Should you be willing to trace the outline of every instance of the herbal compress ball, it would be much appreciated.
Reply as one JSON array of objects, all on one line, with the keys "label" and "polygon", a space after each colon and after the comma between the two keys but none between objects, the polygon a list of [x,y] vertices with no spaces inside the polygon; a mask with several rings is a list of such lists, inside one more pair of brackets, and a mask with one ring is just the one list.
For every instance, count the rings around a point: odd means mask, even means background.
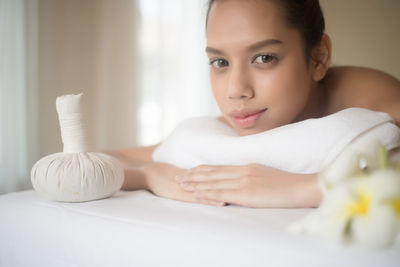
[{"label": "herbal compress ball", "polygon": [[32,167],[31,174],[31,179],[34,189],[40,194],[46,198],[52,200],[68,202],[81,202],[105,198],[110,196],[121,189],[124,179],[124,172],[122,164],[116,159],[103,153],[87,152],[86,125],[82,110],[82,100],[83,94],[77,95],[66,95],[57,98],[56,104],[61,130],[62,139],[64,147],[63,153],[57,153],[49,155],[41,159]]}]

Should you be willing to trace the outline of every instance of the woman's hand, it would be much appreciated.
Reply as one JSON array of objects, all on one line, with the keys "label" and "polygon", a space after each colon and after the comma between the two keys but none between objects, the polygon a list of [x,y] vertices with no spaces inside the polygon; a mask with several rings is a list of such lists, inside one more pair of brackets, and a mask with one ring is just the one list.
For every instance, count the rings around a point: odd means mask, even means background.
[{"label": "woman's hand", "polygon": [[263,208],[273,207],[274,208],[287,208],[310,207],[318,206],[322,196],[317,184],[317,174],[295,174],[286,172],[258,164],[251,164],[244,166],[224,166],[202,165],[189,170],[188,172],[178,175],[177,179],[181,187],[188,192],[193,192],[199,199],[219,202],[223,202],[250,207]]},{"label": "woman's hand", "polygon": [[149,163],[151,164],[144,165],[142,171],[145,173],[147,189],[148,189],[158,196],[172,199],[186,202],[190,202],[199,203],[217,206],[222,206],[227,203],[205,199],[200,199],[195,196],[193,192],[183,190],[176,180],[176,176],[187,172],[187,170],[179,168],[169,164],[161,163]]}]

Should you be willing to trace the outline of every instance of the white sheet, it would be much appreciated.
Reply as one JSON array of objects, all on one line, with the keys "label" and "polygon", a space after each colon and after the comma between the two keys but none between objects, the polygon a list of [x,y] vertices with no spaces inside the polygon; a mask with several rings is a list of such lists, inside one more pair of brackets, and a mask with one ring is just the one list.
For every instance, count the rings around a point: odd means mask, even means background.
[{"label": "white sheet", "polygon": [[36,266],[41,267],[91,266],[248,266],[364,266],[398,266],[400,259],[400,247],[394,247],[379,251],[357,247],[339,247],[310,237],[293,235],[286,231],[286,227],[292,222],[309,213],[312,209],[253,209],[235,206],[217,207],[181,202],[157,197],[146,191],[120,192],[112,198],[84,203],[60,203],[48,201],[41,198],[33,191],[24,191],[0,196],[0,267]]}]

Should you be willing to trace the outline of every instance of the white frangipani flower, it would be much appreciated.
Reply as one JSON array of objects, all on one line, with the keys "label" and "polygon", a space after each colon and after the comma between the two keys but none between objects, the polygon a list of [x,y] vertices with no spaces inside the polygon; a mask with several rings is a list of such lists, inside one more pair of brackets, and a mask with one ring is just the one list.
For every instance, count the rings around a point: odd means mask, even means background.
[{"label": "white frangipani flower", "polygon": [[[339,216],[341,222],[344,223],[343,241],[351,241],[372,246],[383,246],[392,244],[398,233],[398,221],[400,218],[400,213],[397,206],[400,199],[400,174],[392,170],[380,170],[367,177],[357,177],[337,186],[348,190],[340,190],[340,193],[332,192],[328,201],[332,203],[336,208],[337,213],[331,213],[331,216]],[[328,205],[325,207],[321,205],[321,209],[327,209]],[[334,188],[333,191],[339,191]]]},{"label": "white frangipani flower", "polygon": [[[400,241],[400,170],[390,166],[386,149],[376,141],[359,143],[362,147],[354,147],[345,152],[329,167],[319,177],[321,188],[323,192],[323,199],[318,209],[305,218],[291,225],[289,230],[293,232],[303,232],[319,236],[342,243],[356,243],[369,246],[379,247],[391,245]],[[364,159],[367,164],[360,169],[360,159]]]},{"label": "white frangipani flower", "polygon": [[357,175],[375,170],[379,168],[379,153],[376,151],[385,150],[382,144],[377,139],[361,139],[351,145],[346,149],[326,168],[320,173],[319,178],[320,186],[323,191],[328,190],[335,184]]}]

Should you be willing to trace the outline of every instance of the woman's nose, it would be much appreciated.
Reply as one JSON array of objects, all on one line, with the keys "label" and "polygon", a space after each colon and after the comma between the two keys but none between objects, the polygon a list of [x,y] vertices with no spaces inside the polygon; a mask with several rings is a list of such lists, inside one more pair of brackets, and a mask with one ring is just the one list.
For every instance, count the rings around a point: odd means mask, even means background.
[{"label": "woman's nose", "polygon": [[249,75],[245,69],[246,68],[240,67],[235,67],[237,68],[232,68],[231,71],[229,78],[227,96],[230,99],[240,99],[251,98],[254,96],[254,92]]}]

